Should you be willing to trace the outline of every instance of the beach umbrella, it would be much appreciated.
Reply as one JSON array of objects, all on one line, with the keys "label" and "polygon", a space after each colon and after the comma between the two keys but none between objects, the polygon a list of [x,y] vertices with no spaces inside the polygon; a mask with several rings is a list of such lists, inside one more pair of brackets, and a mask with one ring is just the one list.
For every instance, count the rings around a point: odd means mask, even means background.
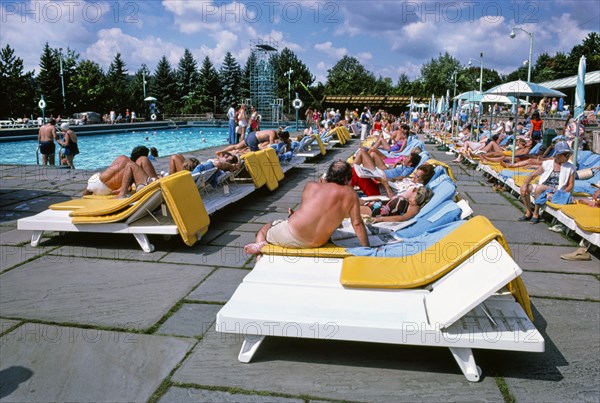
[{"label": "beach umbrella", "polygon": [[564,99],[561,97],[558,102],[558,111],[562,112],[564,109]]},{"label": "beach umbrella", "polygon": [[437,108],[437,112],[438,114],[442,114],[443,113],[444,101],[444,96],[441,96],[439,100],[438,101]]},{"label": "beach umbrella", "polygon": [[437,112],[436,111],[436,103],[434,94],[432,94],[431,103],[431,107],[430,111],[433,113]]},{"label": "beach umbrella", "polygon": [[478,91],[473,90],[471,91],[464,92],[462,93],[457,95],[454,99],[461,100],[467,100],[465,101],[474,100],[478,100],[478,99],[481,95],[482,94]]},{"label": "beach umbrella", "polygon": [[157,98],[150,96],[149,96],[145,98],[144,101],[157,101]]},{"label": "beach umbrella", "polygon": [[[559,91],[537,84],[526,81],[518,80],[502,84],[492,88],[484,93],[486,94],[497,95],[513,96],[517,97],[517,111],[519,104],[518,98],[521,96],[536,96],[541,97],[545,96],[552,97],[563,97],[567,95]],[[513,140],[512,161],[514,164],[516,143],[516,137],[515,135]]]},{"label": "beach umbrella", "polygon": [[449,89],[447,89],[445,101],[445,112],[446,112],[450,109],[449,106],[449,102],[450,94]]},{"label": "beach umbrella", "polygon": [[575,164],[577,164],[577,160],[580,125],[581,119],[584,119],[585,101],[585,84],[586,64],[586,60],[585,56],[582,56],[579,62],[576,84],[574,110],[574,118],[577,122],[576,131],[573,147],[573,159]]}]

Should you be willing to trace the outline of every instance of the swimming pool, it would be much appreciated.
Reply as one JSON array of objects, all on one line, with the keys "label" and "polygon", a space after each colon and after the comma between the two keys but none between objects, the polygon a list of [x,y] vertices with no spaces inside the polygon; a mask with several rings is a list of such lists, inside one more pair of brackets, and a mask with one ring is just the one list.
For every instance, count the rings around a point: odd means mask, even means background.
[{"label": "swimming pool", "polygon": [[[78,136],[78,144],[80,152],[75,158],[74,164],[77,169],[100,169],[109,165],[119,155],[129,155],[134,146],[143,145],[157,148],[160,156],[186,152],[217,146],[223,146],[227,144],[228,128],[208,128],[188,127],[154,130],[140,130],[123,133],[116,133],[93,135]],[[0,164],[18,164],[33,165],[37,164],[36,159],[37,140],[26,140],[22,141],[4,142],[0,143]],[[58,165],[58,146],[57,148],[56,162]]]}]

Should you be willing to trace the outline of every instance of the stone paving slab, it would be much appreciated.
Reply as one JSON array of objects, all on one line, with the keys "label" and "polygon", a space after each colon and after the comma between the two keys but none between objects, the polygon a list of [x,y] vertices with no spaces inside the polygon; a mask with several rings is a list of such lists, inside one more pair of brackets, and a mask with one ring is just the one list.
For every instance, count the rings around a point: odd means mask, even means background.
[{"label": "stone paving slab", "polygon": [[597,277],[589,275],[573,275],[557,273],[524,272],[523,279],[531,296],[538,297],[545,297],[600,301],[600,282]]},{"label": "stone paving slab", "polygon": [[579,274],[585,274],[600,275],[600,261],[593,255],[591,261],[568,261],[558,258],[560,255],[573,252],[576,247],[570,246],[555,246],[539,245],[517,244],[509,244],[513,257],[522,269],[528,271],[555,272]]},{"label": "stone paving slab", "polygon": [[0,339],[2,347],[2,359],[0,366],[3,384],[0,401],[75,401],[79,402],[118,401],[146,401],[193,345],[194,340],[170,337],[114,332],[110,331],[26,323]]},{"label": "stone paving slab", "polygon": [[600,400],[600,367],[597,360],[600,355],[600,343],[598,343],[598,335],[600,331],[599,318],[599,305],[595,302],[589,302],[543,299],[534,299],[535,317],[534,323],[546,341],[546,351],[542,353],[523,353],[509,352],[496,354],[510,392],[518,402],[591,402]]},{"label": "stone paving slab", "polygon": [[243,224],[235,223],[227,221],[218,221],[210,224],[210,228],[230,231],[233,230],[256,233],[265,224],[259,223],[249,223]]},{"label": "stone paving slab", "polygon": [[[0,273],[1,273],[11,268],[28,260],[33,259],[53,249],[48,247],[33,247],[29,245],[21,246],[4,245],[0,246]],[[40,258],[44,260],[44,257]]]},{"label": "stone paving slab", "polygon": [[577,244],[574,240],[567,239],[561,235],[548,230],[547,229],[545,224],[541,222],[534,225],[528,222],[494,220],[493,222],[494,226],[504,234],[508,242],[520,244],[526,244],[570,246],[577,246]]},{"label": "stone paving slab", "polygon": [[[34,231],[29,231],[19,230],[15,227],[6,230],[1,233],[0,238],[0,244],[7,245],[30,245],[31,240],[31,236]],[[47,245],[47,242],[52,238],[59,234],[55,232],[46,232],[42,236],[39,246],[52,246],[54,245]]]},{"label": "stone paving slab", "polygon": [[203,266],[236,267],[243,267],[250,258],[244,251],[242,247],[201,245],[195,245],[192,247],[181,247],[168,254],[161,259],[161,262],[172,263],[198,264]]},{"label": "stone paving slab", "polygon": [[211,245],[224,246],[242,248],[249,243],[255,242],[255,234],[251,232],[231,231],[227,231],[220,236],[210,242]]},{"label": "stone paving slab", "polygon": [[3,209],[0,212],[0,223],[9,223],[12,225],[16,227],[18,219],[33,215],[30,213],[32,212],[16,211],[7,211]]},{"label": "stone paving slab", "polygon": [[3,334],[16,325],[20,323],[19,321],[0,318],[0,334]]},{"label": "stone paving slab", "polygon": [[490,206],[490,207],[498,205],[506,205],[507,203],[505,198],[497,193],[493,192],[490,188],[489,192],[479,192],[461,191],[461,194],[477,205],[482,204]]},{"label": "stone paving slab", "polygon": [[185,296],[211,272],[211,268],[177,265],[61,257],[51,264],[40,259],[27,263],[18,269],[3,274],[0,284],[0,304],[3,316],[9,318],[19,318],[106,326],[110,327],[141,330],[150,327],[169,311],[171,307]]},{"label": "stone paving slab", "polygon": [[155,251],[151,253],[144,252],[135,240],[132,235],[126,234],[117,235],[105,234],[91,234],[69,233],[65,235],[55,237],[41,244],[47,246],[61,246],[49,253],[61,257],[75,257],[94,260],[107,259],[144,261],[155,262],[159,260],[170,251],[174,248],[154,241],[161,238],[154,237],[150,237],[150,241],[155,247]]},{"label": "stone paving slab", "polygon": [[357,401],[448,401],[503,401],[493,377],[488,376],[476,384],[470,384],[465,378],[447,349],[324,340],[281,338],[267,338],[250,364],[240,363],[237,359],[243,338],[235,335],[215,333],[211,329],[173,376],[174,381],[189,384],[209,385],[275,393],[284,393],[294,395],[307,395],[315,399],[322,398]]},{"label": "stone paving slab", "polygon": [[189,388],[171,387],[167,392],[159,401],[161,403],[173,402],[186,403],[200,402],[215,403],[221,402],[258,403],[303,403],[304,399],[297,399],[272,396],[263,396],[255,394],[248,394],[232,393],[221,391],[217,391],[201,389]]},{"label": "stone paving slab", "polygon": [[202,284],[188,295],[187,300],[210,301],[226,303],[230,299],[234,292],[247,274],[248,274],[250,270],[230,269],[222,268],[217,270],[204,280]]},{"label": "stone paving slab", "polygon": [[221,309],[222,305],[200,304],[190,304],[188,303],[183,305],[158,328],[157,333],[178,336],[195,337],[199,337],[208,331],[215,321],[217,312]]},{"label": "stone paving slab", "polygon": [[63,195],[58,193],[49,194],[30,200],[22,201],[18,201],[12,204],[6,205],[2,207],[5,210],[16,211],[20,211],[28,213],[28,216],[31,216],[41,212],[47,210],[50,205],[59,203],[71,200],[71,197]]},{"label": "stone paving slab", "polygon": [[289,215],[286,209],[285,211],[279,212],[264,212],[259,216],[254,219],[253,222],[258,223],[266,224],[267,223],[271,223],[276,220],[283,220],[287,219]]},{"label": "stone paving slab", "polygon": [[474,215],[481,215],[485,216],[492,221],[495,222],[499,220],[504,221],[510,221],[514,223],[515,220],[523,214],[515,207],[508,204],[507,205],[506,200],[503,205],[496,204],[490,205],[480,204],[469,201],[470,205],[474,212]]},{"label": "stone paving slab", "polygon": [[47,191],[31,190],[26,190],[14,191],[6,191],[1,193],[0,202],[0,206],[2,207],[17,203],[22,203],[28,200],[34,199],[40,197],[46,196],[52,193]]}]

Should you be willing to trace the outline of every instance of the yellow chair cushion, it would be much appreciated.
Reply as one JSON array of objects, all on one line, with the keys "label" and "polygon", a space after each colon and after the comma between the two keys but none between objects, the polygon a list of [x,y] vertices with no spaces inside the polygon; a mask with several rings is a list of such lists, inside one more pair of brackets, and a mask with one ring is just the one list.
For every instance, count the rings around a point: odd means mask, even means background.
[{"label": "yellow chair cushion", "polygon": [[600,233],[600,208],[590,206],[582,204],[573,204],[561,205],[548,202],[547,205],[562,212],[567,216],[573,219],[576,223],[578,227],[585,231],[596,233]]},{"label": "yellow chair cushion", "polygon": [[[525,180],[530,176],[528,175],[516,175],[512,178],[516,186],[520,187],[524,184]],[[533,184],[537,184],[539,180],[539,177],[536,177],[529,183]]]},{"label": "yellow chair cushion", "polygon": [[48,209],[54,210],[65,211],[69,211],[76,210],[84,208],[91,209],[96,209],[105,208],[111,205],[116,206],[122,203],[122,199],[106,198],[85,198],[74,199],[63,202],[50,205]]},{"label": "yellow chair cushion", "polygon": [[[510,254],[510,250],[501,232],[494,227],[488,219],[482,216],[477,216],[466,222],[430,248],[411,256],[399,257],[366,257],[352,256],[344,259],[340,279],[341,284],[348,287],[401,289],[423,287],[435,281],[455,268],[475,252],[495,238]],[[517,300],[532,319],[528,292],[519,278],[509,283],[509,288]]]},{"label": "yellow chair cushion", "polygon": [[275,174],[273,166],[268,157],[265,149],[255,152],[257,158],[259,162],[260,167],[266,180],[266,184],[268,189],[272,191],[276,189],[279,185],[278,181]]},{"label": "yellow chair cushion", "polygon": [[285,176],[280,163],[277,153],[273,148],[269,147],[268,148],[264,150],[266,154],[274,173],[276,180],[279,181],[283,180]]},{"label": "yellow chair cushion", "polygon": [[448,176],[454,181],[456,181],[456,180],[453,174],[451,167],[447,164],[438,160],[430,158],[424,162],[433,166],[443,166],[446,170],[448,172]]},{"label": "yellow chair cushion", "polygon": [[[69,215],[73,217],[72,222],[74,224],[94,224],[118,222],[126,219],[130,217],[135,213],[146,206],[149,201],[156,196],[160,198],[160,189],[155,187],[153,191],[144,193],[143,197],[142,197],[123,208],[119,210],[115,210],[106,214],[96,215],[82,214],[78,216],[72,216],[75,211],[84,213],[97,210],[92,208],[83,208],[72,212]],[[152,202],[153,209],[159,206],[161,198],[156,204]]]},{"label": "yellow chair cushion", "polygon": [[267,181],[260,164],[256,152],[250,152],[242,155],[246,169],[250,175],[256,188],[259,188],[265,185]]},{"label": "yellow chair cushion", "polygon": [[326,148],[320,136],[321,135],[317,135],[319,134],[315,135],[315,138],[318,144],[321,154],[324,155],[326,154]]},{"label": "yellow chair cushion", "polygon": [[341,258],[353,256],[347,252],[345,248],[339,247],[332,243],[328,243],[318,248],[294,248],[277,246],[277,245],[268,244],[261,248],[261,253],[268,255],[284,256],[303,257],[316,257]]},{"label": "yellow chair cushion", "polygon": [[195,182],[189,171],[181,171],[181,175],[175,174],[168,176],[161,181],[161,188],[164,200],[183,240],[186,245],[191,246],[203,235],[207,232],[210,220]]}]

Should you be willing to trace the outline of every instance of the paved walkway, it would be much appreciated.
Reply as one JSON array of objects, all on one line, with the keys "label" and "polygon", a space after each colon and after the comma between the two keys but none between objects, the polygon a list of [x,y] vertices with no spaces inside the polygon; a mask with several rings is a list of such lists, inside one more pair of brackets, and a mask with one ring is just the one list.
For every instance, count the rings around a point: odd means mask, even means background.
[{"label": "paved walkway", "polygon": [[[144,254],[130,235],[46,234],[38,248],[29,246],[29,233],[16,230],[16,219],[45,210],[48,205],[79,195],[90,172],[31,167],[0,166],[0,248],[0,401],[190,401],[292,402],[342,400],[363,401],[600,401],[600,266],[596,256],[591,262],[565,262],[558,255],[576,249],[576,241],[549,231],[546,224],[517,223],[520,204],[509,194],[494,193],[479,172],[464,166],[454,166],[460,192],[478,214],[487,215],[506,236],[518,263],[524,270],[524,280],[532,296],[536,325],[546,340],[546,353],[536,354],[476,350],[476,357],[484,372],[481,383],[467,383],[447,349],[296,339],[267,339],[251,365],[237,362],[241,338],[214,332],[215,315],[255,263],[242,249],[262,224],[286,216],[288,207],[297,207],[304,183],[316,179],[333,159],[344,159],[357,147],[356,143],[290,172],[274,193],[263,189],[214,215],[208,232],[196,246],[186,247],[178,237],[151,237],[157,251]],[[448,162],[450,157],[434,151],[434,157]]]}]

